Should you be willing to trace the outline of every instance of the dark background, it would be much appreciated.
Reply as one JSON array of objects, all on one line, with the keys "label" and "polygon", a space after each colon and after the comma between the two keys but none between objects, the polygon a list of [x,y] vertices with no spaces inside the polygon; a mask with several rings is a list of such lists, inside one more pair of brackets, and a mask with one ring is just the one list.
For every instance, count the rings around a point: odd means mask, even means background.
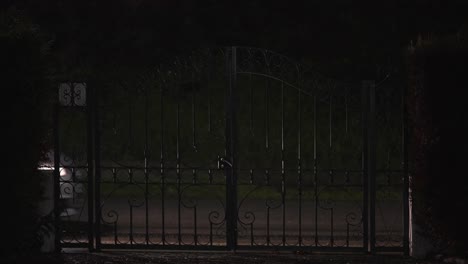
[{"label": "dark background", "polygon": [[[4,153],[10,153],[6,165],[3,199],[11,209],[5,225],[7,229],[5,236],[16,239],[8,240],[9,247],[2,247],[3,252],[12,253],[11,248],[18,249],[16,243],[31,235],[38,224],[32,209],[39,196],[38,178],[32,178],[34,168],[49,143],[46,138],[50,135],[51,119],[48,96],[53,93],[54,81],[66,79],[83,79],[89,76],[96,76],[117,65],[130,75],[160,64],[174,56],[201,47],[227,46],[234,45],[259,47],[276,51],[313,67],[319,72],[336,79],[352,82],[359,82],[364,79],[380,80],[390,72],[392,82],[407,83],[407,51],[421,39],[442,38],[467,32],[468,1],[428,0],[401,0],[361,1],[346,0],[312,1],[264,1],[254,0],[246,2],[169,0],[63,1],[54,0],[32,1],[4,1],[0,3],[1,11],[0,59],[4,104]],[[457,98],[456,106],[465,104],[462,94],[463,85],[459,85],[466,68],[458,54],[451,57],[444,56],[420,67],[427,73],[435,77],[442,67],[451,79],[450,89],[439,90],[432,88],[428,97],[415,97],[430,103],[422,104],[428,109],[421,118],[428,118],[434,113],[451,114],[443,105],[453,105],[451,98]],[[434,128],[445,128],[443,138],[458,138],[433,149],[428,160],[434,163],[447,152],[456,153],[454,145],[465,144],[464,135],[457,128],[462,127],[466,119],[458,117],[448,125],[442,116],[436,124],[429,125],[428,131]],[[458,196],[451,196],[446,203],[458,206],[450,212],[462,212],[465,207]],[[447,198],[447,193],[461,195],[465,189],[452,190],[453,185],[448,185],[439,196]],[[442,171],[455,160],[445,160],[434,168]],[[458,160],[458,165],[450,168],[456,172],[463,171],[462,160]],[[447,68],[455,59],[457,74]],[[440,77],[435,83],[444,83],[444,77]],[[441,183],[434,172],[435,183]],[[427,84],[435,80],[423,78]],[[463,182],[456,181],[456,186],[463,186]],[[439,98],[438,92],[443,92],[445,96]],[[435,139],[438,133],[429,134]]]},{"label": "dark background", "polygon": [[467,7],[466,1],[444,1],[440,0],[412,1],[395,0],[369,1],[336,0],[324,1],[243,1],[239,2],[215,1],[150,1],[146,0],[88,1],[67,1],[48,0],[44,1],[3,1],[4,6],[12,5],[21,10],[52,40],[51,49],[59,55],[58,59],[65,71],[67,67],[108,65],[116,62],[135,67],[158,64],[164,56],[176,54],[185,49],[193,49],[198,47],[235,45],[267,48],[310,64],[323,73],[340,79],[359,80],[375,76],[378,67],[398,64],[404,50],[420,36],[426,36],[430,34],[452,34],[458,32],[465,22]]}]

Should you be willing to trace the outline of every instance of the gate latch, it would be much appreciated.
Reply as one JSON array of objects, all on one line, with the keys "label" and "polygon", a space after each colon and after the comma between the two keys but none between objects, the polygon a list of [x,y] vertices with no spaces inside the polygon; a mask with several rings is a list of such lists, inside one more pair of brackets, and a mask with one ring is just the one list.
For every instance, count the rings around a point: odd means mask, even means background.
[{"label": "gate latch", "polygon": [[226,158],[218,156],[218,169],[224,169],[226,165],[227,166],[232,167],[232,166],[231,162],[226,159]]}]

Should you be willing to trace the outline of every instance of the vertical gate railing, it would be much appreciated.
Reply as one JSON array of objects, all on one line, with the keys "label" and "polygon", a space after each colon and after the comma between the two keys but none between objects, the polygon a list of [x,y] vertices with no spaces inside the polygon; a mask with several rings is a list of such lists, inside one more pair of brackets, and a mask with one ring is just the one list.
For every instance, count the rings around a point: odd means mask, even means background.
[{"label": "vertical gate railing", "polygon": [[87,107],[86,105],[87,123],[87,160],[88,182],[88,246],[89,250],[93,251],[95,247],[94,240],[95,236],[94,224],[95,220],[94,215],[94,206],[93,201],[95,201],[95,193],[97,189],[94,188],[94,184],[95,180],[95,161],[96,159],[94,151],[95,142],[94,142],[96,134],[95,128],[94,119],[96,112],[95,101],[95,97],[94,95],[95,89],[89,89],[86,93]]},{"label": "vertical gate railing", "polygon": [[402,86],[401,93],[401,99],[402,105],[401,109],[402,129],[402,154],[401,152],[402,159],[403,181],[403,191],[402,189],[403,197],[403,252],[405,256],[409,256],[410,252],[410,246],[409,242],[410,232],[410,201],[411,198],[409,193],[410,189],[409,172],[408,147],[408,130],[409,132],[408,123],[407,100],[407,92],[404,85]]},{"label": "vertical gate railing", "polygon": [[363,137],[362,146],[362,161],[363,189],[364,189],[362,218],[363,220],[363,247],[365,251],[368,251],[370,246],[369,239],[370,241],[369,232],[369,216],[370,218],[369,209],[370,204],[369,189],[369,142],[368,140],[369,136],[369,112],[365,110],[369,108],[369,98],[368,87],[366,83],[363,83],[362,88],[362,97],[361,101],[362,105],[362,139]]},{"label": "vertical gate railing", "polygon": [[98,93],[99,91],[97,87],[92,87],[90,93],[92,96],[90,101],[93,114],[90,117],[90,122],[92,125],[91,131],[93,140],[93,145],[91,148],[93,159],[92,163],[93,165],[94,191],[93,190],[94,198],[94,217],[92,225],[94,231],[95,239],[95,249],[99,251],[101,248],[101,214],[102,216],[101,207],[101,160],[100,147],[101,145],[100,140],[101,134],[99,122],[99,99]]},{"label": "vertical gate railing", "polygon": [[238,138],[237,129],[237,90],[237,72],[237,58],[236,47],[227,48],[226,56],[228,80],[228,91],[226,94],[226,143],[226,158],[229,162],[228,166],[225,166],[226,180],[227,185],[226,190],[226,196],[227,202],[226,211],[226,221],[227,246],[228,250],[235,250],[237,245],[237,176],[238,178],[237,171],[238,163],[237,159],[238,151],[237,142]]},{"label": "vertical gate railing", "polygon": [[60,154],[59,149],[60,151],[59,124],[59,109],[60,107],[58,101],[54,107],[54,151],[54,205],[55,235],[54,240],[55,238],[55,251],[60,252],[62,247],[61,242],[61,229],[60,214],[61,212],[59,207],[60,195]]},{"label": "vertical gate railing", "polygon": [[376,169],[375,165],[376,159],[375,124],[375,83],[372,81],[363,81],[362,94],[363,102],[363,140],[364,144],[363,153],[364,197],[364,210],[363,214],[364,224],[363,222],[364,230],[364,248],[368,253],[375,253],[375,198],[376,200],[375,185]]}]

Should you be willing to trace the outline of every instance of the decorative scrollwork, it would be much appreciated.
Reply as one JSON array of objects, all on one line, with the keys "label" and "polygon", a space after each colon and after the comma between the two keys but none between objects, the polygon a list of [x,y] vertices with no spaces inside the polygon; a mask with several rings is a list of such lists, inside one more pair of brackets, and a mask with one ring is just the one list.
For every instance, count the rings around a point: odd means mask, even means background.
[{"label": "decorative scrollwork", "polygon": [[[119,218],[119,213],[116,211],[112,209],[111,209],[107,211],[107,213],[101,214],[101,219],[103,223],[108,224],[115,224],[118,222]],[[101,206],[101,212],[103,207],[104,206]]]},{"label": "decorative scrollwork", "polygon": [[329,197],[328,197],[325,199],[320,199],[320,196],[323,191],[332,187],[333,186],[327,185],[318,192],[318,196],[317,196],[319,200],[317,201],[320,208],[324,210],[329,210],[335,207],[336,203],[336,201]]},{"label": "decorative scrollwork", "polygon": [[[214,210],[209,212],[208,216],[208,220],[210,224],[210,233],[212,230],[211,231],[212,225],[216,227],[214,235],[220,238],[226,235],[224,226],[225,226],[226,221],[225,216],[225,214],[221,214],[218,210]],[[222,208],[225,212],[225,208],[223,203],[221,202]]]},{"label": "decorative scrollwork", "polygon": [[[252,193],[256,191],[263,186],[257,185],[259,186],[255,186],[255,188],[254,188],[248,192],[247,193],[240,201],[238,206],[237,211],[238,217],[240,214],[241,216],[240,211],[244,203]],[[238,220],[242,222],[241,218],[240,220],[239,218]]]},{"label": "decorative scrollwork", "polygon": [[251,211],[244,212],[242,219],[240,216],[238,219],[239,222],[244,225],[250,225],[254,223],[256,219],[255,214]]},{"label": "decorative scrollwork", "polygon": [[73,183],[69,182],[61,182],[60,187],[61,193],[61,198],[63,198],[69,195],[73,195],[74,191],[74,187]]},{"label": "decorative scrollwork", "polygon": [[276,209],[282,206],[282,202],[277,200],[271,199],[267,199],[266,201],[265,199],[265,204],[267,208],[272,209]]},{"label": "decorative scrollwork", "polygon": [[354,226],[359,226],[362,222],[362,215],[361,213],[361,217],[357,217],[357,214],[354,212],[350,212],[346,214],[345,220],[347,225]]},{"label": "decorative scrollwork", "polygon": [[129,206],[134,207],[139,207],[143,206],[144,202],[145,204],[144,200],[140,200],[136,197],[133,195],[127,199],[127,201],[129,205]]},{"label": "decorative scrollwork", "polygon": [[80,83],[68,82],[66,83],[61,83],[59,86],[59,102],[64,106],[84,106],[86,103],[86,83]]},{"label": "decorative scrollwork", "polygon": [[75,91],[74,95],[75,103],[78,101],[81,101],[83,92],[81,91],[83,90],[78,89],[74,89],[74,93]]},{"label": "decorative scrollwork", "polygon": [[196,207],[198,203],[197,200],[192,197],[188,197],[186,193],[187,190],[192,187],[197,186],[199,185],[195,184],[190,184],[182,189],[180,193],[180,197],[181,197],[180,201],[182,205],[186,208],[194,208]]},{"label": "decorative scrollwork", "polygon": [[216,229],[215,235],[219,237],[225,237],[226,235],[226,231],[225,224],[226,226],[226,221],[222,221],[218,226]]},{"label": "decorative scrollwork", "polygon": [[208,219],[210,224],[218,225],[224,222],[225,221],[225,217],[223,216],[221,219],[219,211],[210,211],[208,215]]},{"label": "decorative scrollwork", "polygon": [[329,198],[325,199],[319,200],[319,206],[320,208],[325,210],[329,210],[335,207],[336,203],[336,201],[332,199]]}]

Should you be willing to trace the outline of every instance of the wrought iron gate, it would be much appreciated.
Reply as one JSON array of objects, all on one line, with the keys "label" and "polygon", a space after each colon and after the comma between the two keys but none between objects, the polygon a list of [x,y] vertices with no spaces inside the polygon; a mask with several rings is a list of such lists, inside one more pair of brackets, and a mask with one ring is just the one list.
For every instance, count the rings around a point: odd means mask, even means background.
[{"label": "wrought iron gate", "polygon": [[[377,91],[373,82],[351,85],[326,78],[281,55],[263,49],[232,47],[225,49],[200,51],[144,74],[130,84],[118,81],[98,87],[89,84],[86,104],[75,104],[79,84],[69,84],[69,89],[62,90],[62,106],[58,106],[56,122],[56,202],[63,201],[65,196],[73,198],[66,207],[56,206],[59,247],[87,247],[91,250],[111,248],[244,250],[267,249],[373,252],[383,250],[408,252],[408,189],[404,97],[403,90]],[[60,153],[71,156],[67,161],[59,158]],[[71,112],[74,118],[63,118]],[[398,221],[388,224],[396,216]]]}]

